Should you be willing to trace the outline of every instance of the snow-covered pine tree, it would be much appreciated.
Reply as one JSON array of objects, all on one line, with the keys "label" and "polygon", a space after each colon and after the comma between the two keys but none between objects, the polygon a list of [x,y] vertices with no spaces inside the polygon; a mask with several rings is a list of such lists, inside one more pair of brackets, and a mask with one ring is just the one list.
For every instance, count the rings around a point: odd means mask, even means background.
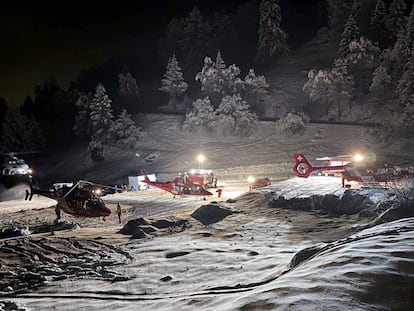
[{"label": "snow-covered pine tree", "polygon": [[75,118],[75,123],[72,129],[76,136],[85,138],[88,137],[88,128],[90,117],[90,107],[92,100],[92,96],[91,94],[87,95],[82,93],[78,98],[74,105],[78,108],[78,113]]},{"label": "snow-covered pine tree", "polygon": [[239,94],[235,94],[235,95],[223,97],[222,101],[216,111],[217,121],[217,127],[221,127],[220,128],[223,134],[235,134],[241,136],[248,136],[254,132],[257,126],[258,119],[256,114],[250,111],[249,106],[246,102],[242,100],[241,96]]},{"label": "snow-covered pine tree", "polygon": [[357,99],[362,99],[362,97],[368,93],[372,78],[372,74],[379,63],[380,50],[369,40],[361,37],[357,40],[353,40],[349,45],[349,51],[346,58],[346,63],[348,67],[349,74],[354,77],[355,87],[355,95]]},{"label": "snow-covered pine tree", "polygon": [[308,95],[313,104],[317,105],[317,107],[309,110],[318,111],[323,111],[321,116],[324,117],[330,115],[335,118],[340,118],[345,108],[350,108],[352,102],[354,82],[352,75],[349,74],[347,69],[348,67],[346,63],[343,59],[339,58],[335,62],[333,69],[329,71],[327,70],[311,70],[308,74],[308,80],[304,85],[303,89]]},{"label": "snow-covered pine tree", "polygon": [[369,36],[370,40],[378,45],[382,50],[389,46],[389,41],[387,28],[385,23],[388,12],[385,4],[383,0],[378,0],[376,4],[375,8],[371,17],[369,31]]},{"label": "snow-covered pine tree", "polygon": [[352,11],[353,0],[327,0],[327,4],[329,23],[329,27],[331,31],[339,36],[342,32],[347,21]]},{"label": "snow-covered pine tree", "polygon": [[106,93],[106,90],[100,82],[96,88],[90,107],[91,110],[90,115],[90,129],[91,137],[96,140],[100,141],[104,143],[107,138],[108,131],[113,121],[112,109],[111,105],[111,101]]},{"label": "snow-covered pine tree", "polygon": [[348,71],[348,65],[343,59],[339,58],[340,59],[335,60],[334,66],[330,73],[332,84],[332,86],[330,87],[328,96],[329,98],[331,108],[336,108],[336,114],[338,119],[341,118],[343,112],[346,108],[350,110],[352,107],[352,102],[354,90],[354,78]]},{"label": "snow-covered pine tree", "polygon": [[243,81],[239,78],[240,74],[240,70],[235,64],[228,66],[227,68],[222,58],[219,50],[216,57],[216,62],[213,62],[210,57],[206,57],[204,61],[204,65],[201,72],[197,73],[195,80],[201,82],[201,90],[203,94],[209,98],[214,108],[218,107],[224,95],[232,95],[241,91],[243,87]]},{"label": "snow-covered pine tree", "polygon": [[171,105],[174,110],[176,110],[178,97],[186,92],[188,85],[184,80],[182,72],[174,53],[173,56],[169,59],[164,77],[161,81],[161,86],[159,90],[164,92],[169,95],[169,105]]},{"label": "snow-covered pine tree", "polygon": [[45,139],[42,134],[40,130],[39,125],[33,117],[28,118],[20,113],[17,108],[10,108],[5,114],[3,124],[2,141],[8,150],[19,151],[25,151],[39,149],[45,146]]},{"label": "snow-covered pine tree", "polygon": [[341,36],[341,40],[339,46],[338,53],[338,57],[343,58],[344,58],[348,55],[349,51],[349,45],[352,41],[357,40],[360,38],[360,31],[355,19],[353,15],[351,14],[348,19],[345,26]]},{"label": "snow-covered pine tree", "polygon": [[108,133],[111,141],[112,141],[117,145],[123,147],[131,148],[135,148],[143,134],[140,129],[136,126],[135,122],[131,119],[131,115],[127,113],[126,109],[123,109],[111,126]]},{"label": "snow-covered pine tree", "polygon": [[405,11],[407,7],[404,0],[393,0],[389,7],[388,14],[385,21],[388,32],[389,39],[392,45],[396,40],[398,34],[404,29],[407,19],[405,15]]},{"label": "snow-covered pine tree", "polygon": [[256,56],[256,60],[261,63],[266,63],[274,57],[285,55],[289,52],[289,47],[286,41],[287,35],[281,28],[281,22],[282,18],[279,0],[262,0],[259,7],[260,15],[258,34],[258,46]]},{"label": "snow-covered pine tree", "polygon": [[216,68],[216,64],[212,60],[209,56],[204,58],[204,64],[200,72],[196,73],[195,80],[201,82],[201,91],[204,96],[208,97],[210,102],[216,107],[220,101],[222,96],[222,90],[219,82],[218,76],[218,72]]},{"label": "snow-covered pine tree", "polygon": [[308,81],[304,84],[303,89],[306,94],[308,94],[310,101],[314,106],[307,110],[313,111],[317,111],[322,112],[320,116],[325,115],[328,113],[330,105],[330,90],[332,86],[331,76],[329,70],[317,70],[313,69],[308,72]]},{"label": "snow-covered pine tree", "polygon": [[240,77],[241,71],[239,67],[238,67],[234,64],[230,65],[226,68],[226,69],[222,71],[222,74],[221,79],[223,79],[222,87],[223,91],[222,92],[223,96],[228,95],[240,94],[243,91],[244,87],[244,83]]},{"label": "snow-covered pine tree", "polygon": [[197,99],[193,104],[193,108],[191,112],[187,113],[183,126],[184,129],[191,132],[205,128],[206,129],[214,128],[216,126],[215,115],[214,110],[208,97],[201,99]]},{"label": "snow-covered pine tree", "polygon": [[384,66],[380,65],[375,70],[373,74],[372,81],[370,87],[370,93],[378,104],[379,106],[383,106],[386,102],[390,95],[388,95],[393,93],[392,88],[392,81],[391,76],[387,73],[387,69]]},{"label": "snow-covered pine tree", "polygon": [[267,88],[268,90],[269,86],[266,81],[265,77],[262,75],[257,77],[253,69],[250,69],[244,80],[244,88],[242,96],[243,100],[247,102],[253,111],[259,112],[263,112],[261,108],[261,104],[264,99],[268,93]]}]

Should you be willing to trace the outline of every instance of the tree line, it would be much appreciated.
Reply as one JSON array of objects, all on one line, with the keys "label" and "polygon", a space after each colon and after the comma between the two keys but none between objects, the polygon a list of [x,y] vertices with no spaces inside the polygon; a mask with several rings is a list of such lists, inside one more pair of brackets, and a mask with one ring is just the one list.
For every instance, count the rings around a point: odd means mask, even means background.
[{"label": "tree line", "polygon": [[331,68],[309,70],[308,79],[304,86],[304,90],[309,97],[311,104],[317,107],[314,111],[319,111],[319,117],[323,116],[335,120],[347,119],[360,120],[369,118],[378,124],[373,133],[380,141],[396,137],[412,137],[414,133],[414,26],[414,7],[409,8],[404,0],[392,0],[389,4],[383,0],[370,1],[356,0],[341,1],[337,0],[328,0],[330,30],[339,40],[337,55]]}]

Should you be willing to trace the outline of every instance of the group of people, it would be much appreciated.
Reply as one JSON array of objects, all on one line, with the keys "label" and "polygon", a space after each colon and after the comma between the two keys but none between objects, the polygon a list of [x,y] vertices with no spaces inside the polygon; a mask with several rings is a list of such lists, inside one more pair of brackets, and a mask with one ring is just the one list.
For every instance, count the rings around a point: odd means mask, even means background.
[{"label": "group of people", "polygon": [[120,187],[116,184],[114,185],[115,193],[122,192],[124,192],[129,191],[129,186],[125,184],[124,184]]}]

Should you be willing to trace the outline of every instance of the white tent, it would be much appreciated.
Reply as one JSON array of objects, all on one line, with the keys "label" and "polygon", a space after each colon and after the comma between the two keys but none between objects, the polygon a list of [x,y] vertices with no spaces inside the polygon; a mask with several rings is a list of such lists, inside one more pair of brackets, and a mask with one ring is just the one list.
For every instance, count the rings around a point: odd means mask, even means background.
[{"label": "white tent", "polygon": [[[129,176],[128,179],[128,183],[130,187],[130,190],[133,191],[143,190],[147,189],[147,184],[144,182],[145,176],[141,175],[137,176]],[[156,181],[156,177],[155,174],[149,174],[147,175],[150,181]]]}]

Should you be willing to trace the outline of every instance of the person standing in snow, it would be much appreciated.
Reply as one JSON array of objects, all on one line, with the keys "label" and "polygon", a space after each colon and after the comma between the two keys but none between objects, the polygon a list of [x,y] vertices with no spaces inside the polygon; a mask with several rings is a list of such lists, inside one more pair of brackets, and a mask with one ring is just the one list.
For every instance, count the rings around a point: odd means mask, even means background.
[{"label": "person standing in snow", "polygon": [[120,225],[121,223],[121,217],[122,211],[119,201],[117,204],[117,213],[119,221]]}]

